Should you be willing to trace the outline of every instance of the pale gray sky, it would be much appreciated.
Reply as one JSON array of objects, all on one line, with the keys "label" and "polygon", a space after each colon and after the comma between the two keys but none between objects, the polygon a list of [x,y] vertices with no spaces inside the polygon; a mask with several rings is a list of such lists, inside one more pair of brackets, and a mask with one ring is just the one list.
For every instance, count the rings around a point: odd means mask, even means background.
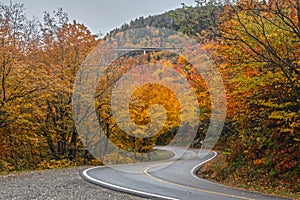
[{"label": "pale gray sky", "polygon": [[[14,3],[19,2],[24,3],[26,10],[27,16],[31,18],[33,15],[41,19],[43,11],[52,11],[59,7],[61,7],[68,13],[71,20],[75,19],[80,22],[85,24],[93,33],[98,33],[100,32],[104,34],[116,27],[118,27],[124,23],[139,17],[153,15],[163,13],[166,11],[176,8],[181,7],[181,3],[185,3],[187,5],[194,5],[194,0],[84,0],[17,0],[13,0]],[[11,0],[1,0],[2,3],[9,3]]]}]

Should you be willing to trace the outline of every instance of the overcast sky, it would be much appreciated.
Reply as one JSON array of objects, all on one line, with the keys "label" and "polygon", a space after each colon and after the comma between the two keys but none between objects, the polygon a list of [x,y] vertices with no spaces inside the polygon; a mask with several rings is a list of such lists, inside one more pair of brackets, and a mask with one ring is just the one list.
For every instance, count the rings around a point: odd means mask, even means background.
[{"label": "overcast sky", "polygon": [[[27,15],[30,19],[33,15],[41,19],[43,11],[52,11],[59,7],[61,7],[68,13],[71,20],[75,19],[80,22],[85,24],[93,33],[98,33],[100,32],[104,34],[116,27],[118,27],[124,23],[139,17],[153,15],[163,13],[166,11],[176,8],[181,7],[181,3],[185,3],[187,5],[194,5],[194,0],[13,0],[14,3],[19,2],[24,3]],[[2,3],[9,3],[11,0],[1,0]]]}]

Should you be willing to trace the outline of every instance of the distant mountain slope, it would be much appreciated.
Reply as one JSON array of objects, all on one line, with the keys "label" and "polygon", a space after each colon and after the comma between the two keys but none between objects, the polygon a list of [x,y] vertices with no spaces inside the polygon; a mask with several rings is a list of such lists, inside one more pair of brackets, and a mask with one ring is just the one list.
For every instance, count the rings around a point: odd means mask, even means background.
[{"label": "distant mountain slope", "polygon": [[185,34],[190,35],[194,35],[201,32],[201,31],[206,29],[211,26],[215,27],[215,23],[217,19],[216,11],[218,7],[214,6],[206,6],[202,7],[200,6],[194,7],[190,7],[184,6],[175,10],[168,11],[162,14],[152,16],[144,17],[140,17],[133,20],[128,24],[128,23],[123,24],[122,26],[111,31],[106,35],[106,37],[109,35],[115,35],[116,33],[125,31],[130,29],[148,27],[146,26],[153,27],[166,28],[185,33]]}]

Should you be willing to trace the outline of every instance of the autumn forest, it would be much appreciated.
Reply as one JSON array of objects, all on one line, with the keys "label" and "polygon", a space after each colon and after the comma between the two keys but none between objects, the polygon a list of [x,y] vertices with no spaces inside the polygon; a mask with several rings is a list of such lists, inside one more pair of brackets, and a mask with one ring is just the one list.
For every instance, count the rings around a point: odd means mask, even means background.
[{"label": "autumn forest", "polygon": [[[113,30],[105,36],[95,35],[83,24],[69,18],[67,13],[61,8],[54,11],[45,11],[41,21],[35,18],[29,19],[25,14],[25,5],[18,3],[0,4],[0,172],[7,173],[15,171],[49,169],[87,165],[99,165],[112,162],[115,157],[125,163],[133,161],[110,149],[107,143],[103,143],[101,151],[109,152],[105,156],[95,157],[86,147],[75,126],[72,99],[77,73],[91,52],[106,41],[119,45],[120,40],[129,40],[133,43],[127,46],[140,45],[150,47],[155,43],[168,46],[174,38],[171,34],[167,36],[158,31],[150,36],[142,32],[139,37],[133,37],[128,33],[131,29],[155,27],[172,29],[193,38],[210,56],[221,75],[225,86],[227,114],[223,130],[214,150],[219,152],[218,158],[203,167],[201,176],[230,185],[277,194],[291,194],[295,196],[300,194],[300,24],[300,0],[270,0],[266,1],[240,0],[233,3],[214,0],[205,3],[195,0],[196,6],[192,7],[182,4],[182,7],[159,15],[138,18]],[[150,158],[154,146],[168,144],[175,138],[181,124],[185,124],[182,130],[188,133],[196,128],[196,136],[186,134],[191,141],[190,148],[200,148],[208,130],[212,109],[212,103],[206,82],[187,59],[166,50],[123,55],[113,62],[103,76],[99,78],[95,96],[95,107],[101,129],[110,141],[120,148],[133,153],[136,160],[145,161]],[[190,123],[192,114],[180,120],[180,102],[173,91],[158,84],[148,84],[138,88],[130,99],[129,109],[131,119],[138,125],[150,124],[151,106],[159,104],[165,108],[167,116],[157,111],[152,115],[158,119],[165,118],[165,123],[155,136],[147,138],[139,137],[146,133],[142,128],[134,130],[135,137],[127,135],[118,125],[110,104],[113,98],[113,90],[117,81],[134,66],[160,64],[181,74],[193,89],[196,98],[189,97],[184,99],[186,106],[185,112],[193,113],[192,103],[195,99],[199,105],[201,114],[197,120],[197,124]],[[158,78],[172,73],[167,70],[154,70],[154,76]],[[195,56],[196,61],[202,59]]]}]

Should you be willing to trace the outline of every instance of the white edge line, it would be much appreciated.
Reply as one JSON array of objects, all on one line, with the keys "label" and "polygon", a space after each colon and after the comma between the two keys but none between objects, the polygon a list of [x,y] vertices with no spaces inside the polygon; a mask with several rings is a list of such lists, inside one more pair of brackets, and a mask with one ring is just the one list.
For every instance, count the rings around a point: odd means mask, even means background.
[{"label": "white edge line", "polygon": [[[211,181],[207,180],[203,178],[198,177],[195,173],[196,173],[196,169],[200,167],[201,165],[205,164],[213,159],[218,155],[217,152],[213,152],[215,155],[211,158],[199,164],[193,168],[190,172],[193,177],[204,182],[205,182],[216,185],[226,188],[232,189],[236,189],[235,188],[228,186],[224,185]],[[247,191],[246,189],[245,191]]]},{"label": "white edge line", "polygon": [[[193,168],[192,169],[190,172],[194,178],[201,179],[199,180],[204,180],[206,179],[202,179],[197,176],[196,176],[195,172],[197,168],[198,168],[204,164],[212,160],[218,155],[217,152],[213,152],[214,154],[214,156],[207,160],[206,160],[201,163],[197,165]],[[207,182],[209,182],[208,180]],[[213,183],[212,181],[211,183]]]},{"label": "white edge line", "polygon": [[[204,182],[205,182],[216,185],[226,188],[230,189],[239,190],[242,192],[247,192],[256,193],[260,195],[264,195],[272,197],[273,195],[269,194],[267,194],[257,191],[251,191],[241,188],[237,188],[230,186],[225,185],[211,181],[207,180],[203,178],[198,177],[195,173],[197,168],[198,168],[202,165],[210,161],[216,157],[218,155],[217,152],[213,152],[215,155],[211,158],[199,164],[193,168],[190,172],[193,177]],[[278,196],[274,195],[276,197],[281,197],[279,196]]]},{"label": "white edge line", "polygon": [[217,152],[213,152],[215,155],[211,158],[199,164],[193,168],[190,172],[193,177],[204,182],[205,182],[216,185],[226,188],[231,189],[237,189],[242,191],[249,192],[248,190],[245,190],[241,188],[236,188],[225,185],[211,181],[207,180],[203,178],[198,177],[196,174],[196,169],[200,167],[202,165],[210,161],[216,157],[218,155]]},{"label": "white edge line", "polygon": [[[207,160],[195,166],[191,171],[192,176],[197,179],[202,181],[205,182],[216,185],[226,188],[232,189],[236,189],[236,188],[225,185],[222,185],[222,184],[207,180],[203,178],[198,177],[196,174],[196,169],[200,167],[202,165],[210,161],[215,158],[218,154],[218,153],[214,151],[213,153],[215,154],[214,156]],[[249,192],[248,190],[245,190],[241,188],[237,188],[242,191]]]},{"label": "white edge line", "polygon": [[[242,197],[243,196],[229,195],[231,194],[222,193],[206,190],[204,190],[204,192],[209,193],[215,194],[223,196],[228,196],[234,198],[241,199],[254,200],[254,199]],[[218,154],[216,152],[212,152],[214,153],[214,156],[211,158],[205,161],[204,161],[196,166],[191,170],[191,174],[198,179],[202,180],[201,181],[205,180],[194,175],[193,172],[198,167],[210,161],[215,158]],[[143,172],[143,174],[153,179],[157,180],[164,181],[164,180],[158,178],[148,173],[148,170],[152,168],[154,166],[150,166],[150,168],[146,168]],[[170,184],[177,185],[179,187],[189,188],[198,190],[198,188],[192,188],[188,186],[174,183],[173,182],[165,181],[168,182]],[[222,186],[224,185],[218,184]],[[225,185],[224,187],[226,187]]]},{"label": "white edge line", "polygon": [[160,195],[146,192],[136,190],[128,188],[123,187],[121,186],[115,185],[105,182],[98,180],[92,177],[87,174],[88,171],[91,170],[98,168],[101,168],[99,167],[92,167],[94,168],[90,168],[83,171],[82,174],[87,178],[94,182],[98,183],[105,186],[120,190],[126,191],[131,193],[135,193],[136,194],[149,196],[163,199],[172,200],[180,200],[175,198]]},{"label": "white edge line", "polygon": [[[229,186],[223,185],[222,184],[207,180],[203,178],[198,177],[196,174],[196,169],[200,167],[202,165],[210,161],[216,157],[218,155],[217,152],[213,152],[215,155],[211,158],[210,159],[203,162],[194,167],[190,172],[193,177],[199,180],[212,184],[227,188],[232,189],[237,189]],[[243,191],[243,189],[238,189],[241,190]],[[246,189],[245,191],[247,191]]]},{"label": "white edge line", "polygon": [[[202,165],[210,161],[215,158],[218,154],[218,153],[214,151],[213,153],[216,154],[213,157],[195,166],[191,171],[192,176],[197,179],[202,181],[205,182],[216,185],[226,188],[233,189],[237,189],[232,187],[226,185],[222,185],[222,184],[207,180],[203,178],[198,177],[196,174],[196,169],[200,167]],[[243,191],[243,189],[238,189],[241,190]],[[246,189],[245,191],[247,191]]]}]

